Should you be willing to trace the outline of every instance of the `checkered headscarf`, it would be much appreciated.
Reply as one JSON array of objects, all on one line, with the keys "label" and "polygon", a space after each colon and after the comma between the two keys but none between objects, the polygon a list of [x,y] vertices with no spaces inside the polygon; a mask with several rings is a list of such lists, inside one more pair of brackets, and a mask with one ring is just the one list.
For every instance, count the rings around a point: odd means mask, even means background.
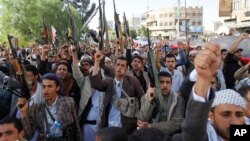
[{"label": "checkered headscarf", "polygon": [[215,94],[215,98],[214,100],[211,108],[213,108],[222,104],[231,104],[239,106],[245,109],[246,109],[246,103],[244,99],[240,94],[235,91],[230,89],[226,89],[226,90],[217,91]]}]

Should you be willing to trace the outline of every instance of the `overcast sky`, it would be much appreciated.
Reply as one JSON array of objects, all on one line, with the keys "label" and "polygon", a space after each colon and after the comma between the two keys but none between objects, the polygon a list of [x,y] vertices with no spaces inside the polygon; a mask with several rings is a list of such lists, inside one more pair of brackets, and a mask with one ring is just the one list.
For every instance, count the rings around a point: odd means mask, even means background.
[{"label": "overcast sky", "polygon": [[[167,7],[177,6],[177,0],[115,0],[116,4],[116,9],[118,13],[123,14],[123,12],[125,12],[127,17],[138,16],[146,12],[149,6],[150,11],[152,9],[166,8]],[[203,14],[204,24],[214,21],[215,21],[219,20],[218,15],[218,4],[219,0],[186,0],[187,6],[203,6]],[[106,14],[107,20],[113,20],[114,11],[113,6],[113,0],[105,0],[106,2]],[[98,21],[99,13],[97,13],[97,14],[90,24],[89,23],[90,28],[96,28],[98,25]],[[181,6],[184,6],[185,0],[180,0],[181,2]],[[98,0],[91,0],[91,2],[96,2],[94,3],[98,4]],[[122,18],[121,16],[120,19]]]}]

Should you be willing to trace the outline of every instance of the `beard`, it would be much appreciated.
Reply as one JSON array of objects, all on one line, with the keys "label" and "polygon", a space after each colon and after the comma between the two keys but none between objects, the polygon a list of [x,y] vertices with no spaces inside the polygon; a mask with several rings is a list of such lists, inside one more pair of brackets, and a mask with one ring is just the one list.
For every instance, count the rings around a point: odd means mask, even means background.
[{"label": "beard", "polygon": [[216,125],[218,124],[213,123],[213,126],[216,131],[218,135],[224,139],[225,139],[229,140],[230,136],[230,132],[229,131],[230,129],[229,128],[225,129],[223,129],[219,126]]},{"label": "beard", "polygon": [[170,92],[169,90],[162,90],[162,95],[165,97],[169,96]]},{"label": "beard", "polygon": [[137,71],[141,69],[138,67],[133,67],[133,71]]}]

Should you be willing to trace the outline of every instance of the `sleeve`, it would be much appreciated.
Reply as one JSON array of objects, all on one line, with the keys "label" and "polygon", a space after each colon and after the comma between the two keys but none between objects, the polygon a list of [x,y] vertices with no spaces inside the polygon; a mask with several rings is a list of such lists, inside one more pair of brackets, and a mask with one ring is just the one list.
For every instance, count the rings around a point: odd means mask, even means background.
[{"label": "sleeve", "polygon": [[78,86],[81,87],[83,84],[84,80],[84,76],[80,70],[79,66],[77,65],[72,65],[73,78],[76,80]]},{"label": "sleeve", "polygon": [[155,106],[148,102],[148,100],[146,98],[146,94],[142,97],[141,98],[141,106],[140,111],[138,115],[137,119],[145,121],[149,121],[151,119],[153,111],[155,107]]},{"label": "sleeve", "polygon": [[194,86],[192,90],[193,98],[194,100],[199,102],[203,102],[204,103],[209,100],[210,94],[210,87],[207,93],[207,99],[203,98],[204,97],[199,96],[195,93]]},{"label": "sleeve", "polygon": [[109,82],[112,82],[108,80],[112,78],[110,78],[106,77],[104,80],[99,72],[97,75],[93,76],[90,77],[90,81],[91,85],[92,88],[100,91],[105,92],[108,87],[110,84]]},{"label": "sleeve", "polygon": [[177,66],[182,65],[184,65],[186,62],[186,56],[184,51],[182,50],[179,51],[180,57],[180,62],[179,60]]},{"label": "sleeve", "polygon": [[49,72],[49,70],[47,70],[47,65],[48,61],[46,60],[47,61],[40,60],[38,64],[38,70],[41,75],[43,75]]},{"label": "sleeve", "polygon": [[211,105],[213,101],[214,95],[213,91],[210,91],[211,101],[209,98],[209,101],[204,103],[204,102],[195,101],[193,97],[193,91],[192,91],[190,96],[186,110],[185,118],[182,125],[182,137],[183,141],[208,141],[207,130],[207,123],[208,115]]},{"label": "sleeve", "polygon": [[67,59],[67,64],[69,69],[68,72],[73,73],[72,68],[71,66],[73,61],[72,60],[72,59],[68,60]]},{"label": "sleeve", "polygon": [[72,115],[74,119],[75,126],[76,136],[77,141],[82,141],[81,128],[80,130],[79,119],[77,117],[76,106],[74,100],[73,102],[73,98],[71,101],[72,105],[71,103],[72,106],[71,107]]},{"label": "sleeve", "polygon": [[33,116],[36,114],[32,112],[38,111],[36,110],[35,109],[37,106],[33,106],[35,107],[31,107],[34,108],[34,110],[32,109],[33,110],[29,110],[29,112],[28,117],[22,118],[21,117],[21,122],[23,125],[24,130],[25,138],[30,139],[32,138],[34,134],[37,127],[35,126],[39,124],[36,123],[36,119],[35,118],[37,117]]},{"label": "sleeve", "polygon": [[245,69],[245,66],[242,66],[241,68],[237,70],[234,74],[234,78],[240,81],[241,80],[247,77],[247,74],[246,76],[247,73],[246,74],[247,71],[249,69]]}]

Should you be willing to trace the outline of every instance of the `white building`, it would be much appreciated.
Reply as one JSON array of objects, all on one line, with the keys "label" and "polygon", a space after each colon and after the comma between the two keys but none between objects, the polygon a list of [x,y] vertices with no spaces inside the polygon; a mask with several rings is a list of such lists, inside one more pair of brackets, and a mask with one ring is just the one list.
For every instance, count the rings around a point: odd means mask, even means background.
[{"label": "white building", "polygon": [[140,24],[141,22],[141,18],[139,17],[132,17],[128,19],[129,27],[130,29],[139,30],[141,26]]},{"label": "white building", "polygon": [[250,28],[250,0],[232,0],[232,13],[230,18],[225,20],[225,24],[226,22],[229,26],[231,28],[238,30],[239,32],[243,32],[245,30],[249,30]]},{"label": "white building", "polygon": [[[229,31],[228,28],[228,26],[221,21],[214,21],[216,22],[211,22],[204,24],[204,34],[218,34],[216,33],[220,34],[220,32],[223,33],[225,33]],[[225,27],[227,28],[225,32]]]},{"label": "white building", "polygon": [[[148,27],[151,32],[151,36],[162,36],[166,38],[173,38],[177,37],[177,27],[179,26],[176,26],[178,20],[178,14],[177,7],[173,7],[171,8],[157,9],[149,11],[148,13],[144,14],[146,18],[146,27]],[[189,34],[203,34],[203,7],[187,7],[185,10],[185,7],[181,7],[179,11],[180,11],[179,18],[179,25],[180,36],[185,36],[186,32]]]}]

